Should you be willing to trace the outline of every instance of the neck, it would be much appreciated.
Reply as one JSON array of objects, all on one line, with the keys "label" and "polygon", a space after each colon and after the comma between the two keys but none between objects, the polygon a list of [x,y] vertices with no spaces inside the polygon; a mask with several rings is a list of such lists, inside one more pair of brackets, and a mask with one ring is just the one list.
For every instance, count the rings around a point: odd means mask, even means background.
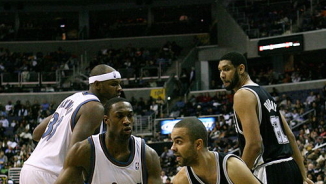
[{"label": "neck", "polygon": [[129,150],[129,144],[131,139],[130,136],[127,140],[127,138],[122,138],[117,135],[109,135],[108,130],[107,131],[105,136],[106,142],[107,149],[108,148],[112,150]]},{"label": "neck", "polygon": [[[198,162],[194,165],[190,166],[196,171],[197,174],[197,170],[199,172],[201,172],[202,168],[209,168],[209,167],[214,164],[211,164],[214,162],[215,164],[214,158],[215,160],[215,156],[213,152],[206,150],[208,151],[205,151],[201,153],[199,159],[198,157]],[[206,169],[203,171],[207,172],[207,170]]]},{"label": "neck", "polygon": [[234,89],[234,93],[235,92],[241,88],[242,86],[250,84],[255,84],[251,79],[249,75],[244,75],[242,76],[241,76],[239,80],[239,85]]},{"label": "neck", "polygon": [[[201,155],[198,161],[198,164],[191,166],[194,171],[198,177],[199,176],[205,183],[214,183],[216,180],[218,174],[217,172],[215,154],[212,152],[208,150],[201,154]],[[204,168],[206,169],[203,169]]]}]

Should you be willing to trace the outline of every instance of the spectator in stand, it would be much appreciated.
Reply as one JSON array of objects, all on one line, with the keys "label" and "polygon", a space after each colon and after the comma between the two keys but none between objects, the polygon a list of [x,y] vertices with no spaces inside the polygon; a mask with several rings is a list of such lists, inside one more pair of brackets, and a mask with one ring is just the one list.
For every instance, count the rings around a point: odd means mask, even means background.
[{"label": "spectator in stand", "polygon": [[35,121],[37,121],[37,119],[39,115],[41,107],[38,101],[38,100],[35,99],[34,102],[31,107],[31,118]]},{"label": "spectator in stand", "polygon": [[140,97],[137,102],[137,106],[136,104],[134,112],[139,115],[144,115],[144,114],[147,110],[148,109],[147,106],[146,102],[143,97]]},{"label": "spectator in stand", "polygon": [[196,72],[195,67],[191,67],[191,71],[189,73],[189,90],[192,90],[195,84],[196,80]]},{"label": "spectator in stand", "polygon": [[1,150],[0,153],[0,170],[4,168],[8,163],[8,157],[5,155],[3,150]]},{"label": "spectator in stand", "polygon": [[325,106],[326,105],[325,102],[326,102],[324,97],[319,93],[317,93],[315,101],[317,106],[321,107],[319,108],[321,109],[325,109],[326,111]]},{"label": "spectator in stand", "polygon": [[18,114],[16,114],[20,117],[26,117],[24,118],[29,119],[29,110],[25,107],[26,106],[22,104],[20,109],[18,109]]},{"label": "spectator in stand", "polygon": [[5,111],[5,106],[1,104],[3,103],[0,102],[0,116],[7,116],[6,109]]},{"label": "spectator in stand", "polygon": [[302,108],[304,108],[304,104],[299,100],[301,99],[297,99],[295,100],[294,109],[295,107],[298,111]]},{"label": "spectator in stand", "polygon": [[155,101],[152,101],[152,105],[151,103],[150,108],[149,110],[154,113],[155,113],[156,117],[158,114],[159,108],[158,103],[157,105]]},{"label": "spectator in stand", "polygon": [[156,100],[155,101],[159,106],[159,108],[162,108],[163,107],[165,103],[164,98],[163,100],[161,96],[158,96]]},{"label": "spectator in stand", "polygon": [[43,113],[49,109],[50,103],[46,100],[44,99],[42,103],[41,104],[41,109],[43,112]]},{"label": "spectator in stand", "polygon": [[162,183],[165,184],[168,177],[163,169],[161,172],[161,175]]},{"label": "spectator in stand", "polygon": [[13,110],[14,110],[13,114],[14,116],[18,116],[18,112],[22,107],[21,101],[19,100],[17,100],[14,106]]},{"label": "spectator in stand", "polygon": [[208,92],[204,93],[204,95],[202,97],[200,102],[204,104],[209,103],[212,99],[209,93]]},{"label": "spectator in stand", "polygon": [[294,71],[291,76],[291,79],[293,83],[300,82],[301,81],[301,77],[299,71]]},{"label": "spectator in stand", "polygon": [[292,81],[291,77],[289,73],[285,73],[285,75],[283,79],[282,80],[283,83],[290,83]]},{"label": "spectator in stand", "polygon": [[314,92],[315,91],[311,91],[309,94],[309,97],[308,95],[305,101],[305,105],[308,106],[314,101],[316,100],[316,96]]},{"label": "spectator in stand", "polygon": [[173,173],[174,166],[174,162],[175,156],[174,158],[173,152],[172,150],[165,146],[164,149],[163,153],[160,156],[160,161],[162,169],[168,177],[171,173]]},{"label": "spectator in stand", "polygon": [[7,115],[12,116],[13,115],[13,111],[14,107],[11,101],[7,101],[9,102],[5,105],[5,108]]},{"label": "spectator in stand", "polygon": [[5,132],[6,129],[4,128],[2,124],[0,124],[0,139],[4,138],[5,136],[4,132]]},{"label": "spectator in stand", "polygon": [[187,94],[188,93],[189,83],[189,74],[186,68],[182,68],[179,78],[179,79],[181,83],[181,95]]},{"label": "spectator in stand", "polygon": [[8,119],[4,116],[1,116],[0,119],[0,124],[2,124],[2,127],[6,128],[5,129],[9,127],[10,126],[9,123]]},{"label": "spectator in stand", "polygon": [[282,94],[280,99],[279,102],[278,106],[281,106],[286,107],[288,99],[289,100],[291,100],[290,97],[286,96],[288,95],[284,93],[285,94]]},{"label": "spectator in stand", "polygon": [[173,184],[171,182],[171,178],[169,177],[167,177],[164,184]]},{"label": "spectator in stand", "polygon": [[298,120],[299,116],[298,110],[295,108],[292,110],[292,117],[294,121]]}]

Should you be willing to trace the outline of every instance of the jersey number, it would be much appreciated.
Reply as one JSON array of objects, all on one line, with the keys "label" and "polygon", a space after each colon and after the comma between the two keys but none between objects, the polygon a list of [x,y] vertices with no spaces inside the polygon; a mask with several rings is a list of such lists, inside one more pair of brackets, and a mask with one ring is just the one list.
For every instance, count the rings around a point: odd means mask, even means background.
[{"label": "jersey number", "polygon": [[59,114],[57,113],[55,113],[50,120],[46,129],[46,130],[42,136],[42,138],[43,138],[47,137],[47,141],[53,136],[56,131],[57,128],[60,124],[63,118],[63,117],[62,115],[59,119]]},{"label": "jersey number", "polygon": [[270,118],[272,126],[273,126],[274,132],[278,141],[279,144],[285,144],[289,142],[289,141],[286,135],[285,135],[281,126],[281,124],[280,120],[278,116],[271,116]]}]

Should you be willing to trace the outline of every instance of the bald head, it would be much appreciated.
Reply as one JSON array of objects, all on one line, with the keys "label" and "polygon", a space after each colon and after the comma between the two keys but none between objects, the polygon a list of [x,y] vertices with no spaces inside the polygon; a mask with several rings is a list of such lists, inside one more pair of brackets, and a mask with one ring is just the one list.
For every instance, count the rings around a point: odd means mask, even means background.
[{"label": "bald head", "polygon": [[109,66],[104,64],[101,64],[96,66],[91,70],[90,75],[91,76],[95,76],[104,74],[109,73],[113,71],[115,71],[115,69]]}]

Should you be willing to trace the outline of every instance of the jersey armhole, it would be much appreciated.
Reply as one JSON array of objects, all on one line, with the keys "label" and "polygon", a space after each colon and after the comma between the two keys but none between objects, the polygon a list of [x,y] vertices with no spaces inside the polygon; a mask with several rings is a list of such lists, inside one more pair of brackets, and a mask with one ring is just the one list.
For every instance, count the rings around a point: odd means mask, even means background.
[{"label": "jersey armhole", "polygon": [[146,184],[147,184],[148,176],[146,175],[148,175],[147,171],[146,158],[145,147],[146,145],[144,139],[141,139],[141,155],[142,169],[142,173],[143,183]]},{"label": "jersey armhole", "polygon": [[89,145],[90,143],[91,150],[90,163],[90,167],[88,171],[88,176],[86,176],[86,181],[85,179],[84,184],[88,184],[92,183],[93,173],[94,175],[95,163],[95,147],[94,143],[93,138],[91,135],[89,138],[88,136],[88,140],[87,138]]}]

